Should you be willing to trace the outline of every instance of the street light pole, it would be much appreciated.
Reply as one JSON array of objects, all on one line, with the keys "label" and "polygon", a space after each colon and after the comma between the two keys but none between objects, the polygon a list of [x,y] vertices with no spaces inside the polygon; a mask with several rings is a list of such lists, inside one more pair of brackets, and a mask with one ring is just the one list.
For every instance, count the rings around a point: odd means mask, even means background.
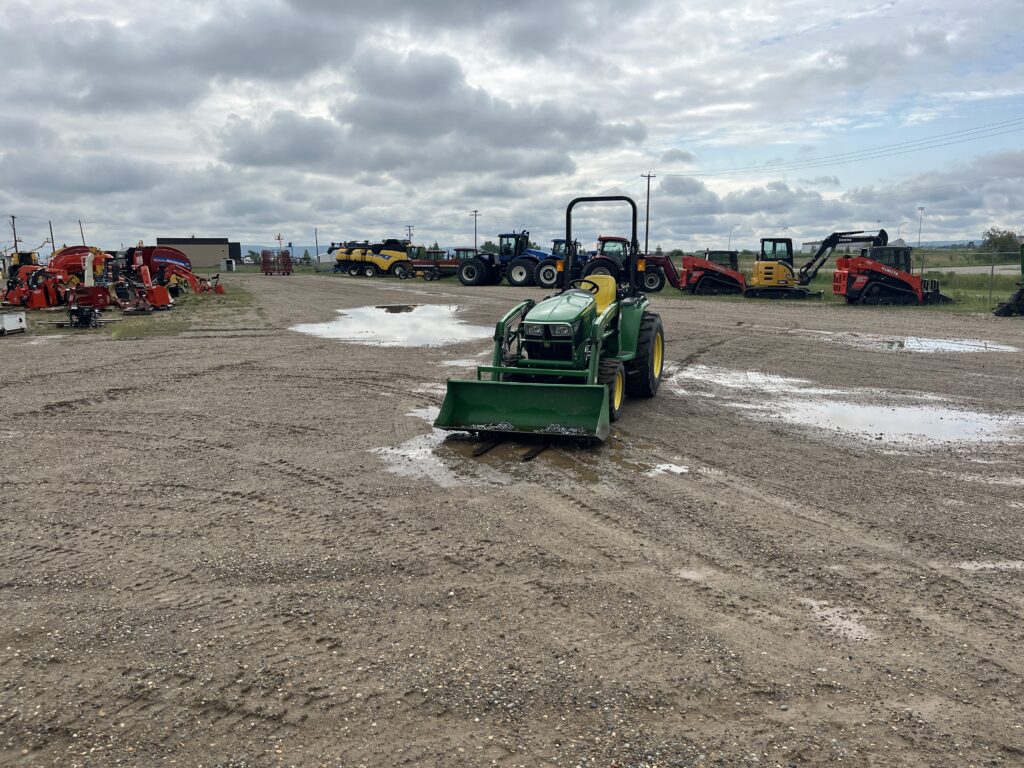
[{"label": "street light pole", "polygon": [[[918,206],[919,216],[919,230],[917,247],[920,251],[921,245],[921,235],[923,219],[924,206]],[[924,257],[922,252],[921,261],[920,274],[923,275],[924,273]]]},{"label": "street light pole", "polygon": [[471,211],[469,215],[473,216],[474,220],[474,252],[477,248],[477,220],[480,215],[479,210],[475,210]]},{"label": "street light pole", "polygon": [[731,250],[731,238],[733,230],[737,225],[738,224],[734,224],[730,226],[728,241],[727,250]]}]

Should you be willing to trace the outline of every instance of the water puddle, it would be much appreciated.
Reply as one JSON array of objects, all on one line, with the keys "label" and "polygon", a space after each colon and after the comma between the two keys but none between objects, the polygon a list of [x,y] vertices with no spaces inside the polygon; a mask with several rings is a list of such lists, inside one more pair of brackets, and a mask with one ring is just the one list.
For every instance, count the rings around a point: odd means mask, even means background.
[{"label": "water puddle", "polygon": [[864,349],[900,352],[931,353],[1020,352],[1019,348],[1013,346],[980,339],[940,339],[923,337],[901,336],[805,330],[793,332],[812,335],[822,340]]},{"label": "water puddle", "polygon": [[688,466],[679,465],[667,463],[657,464],[644,474],[648,477],[654,477],[660,475],[681,475],[686,474],[690,471]]},{"label": "water puddle", "polygon": [[964,561],[954,564],[954,567],[961,570],[973,572],[992,571],[1024,571],[1024,561],[1015,560],[1013,561]]},{"label": "water puddle", "polygon": [[471,325],[457,318],[458,305],[426,305],[394,305],[361,307],[338,310],[339,318],[328,322],[294,325],[290,330],[319,337],[360,344],[390,347],[420,347],[439,346],[492,337],[494,328]]},{"label": "water puddle", "polygon": [[[388,472],[402,477],[427,480],[445,488],[463,486],[476,482],[491,484],[507,484],[508,479],[489,468],[474,464],[464,465],[474,476],[468,477],[456,473],[451,467],[444,454],[451,450],[451,458],[463,461],[468,458],[475,443],[470,440],[431,426],[439,413],[439,407],[430,406],[409,411],[406,415],[419,418],[431,425],[430,432],[416,436],[396,446],[375,448],[369,452],[381,457]],[[459,455],[459,446],[465,447],[465,455]]]},{"label": "water puddle", "polygon": [[810,609],[815,619],[829,632],[849,640],[864,641],[872,639],[876,634],[859,619],[869,614],[866,610],[847,609],[831,605],[829,601],[822,601],[804,598],[797,601],[802,605]]},{"label": "water puddle", "polygon": [[[737,371],[700,365],[694,365],[674,372],[667,381],[668,389],[677,394],[720,398],[724,405],[757,420],[769,419],[793,425],[827,430],[858,439],[880,441],[900,446],[918,446],[923,443],[986,442],[1011,442],[1024,438],[1024,413],[1007,416],[952,408],[940,405],[942,399],[926,393],[898,394],[864,388],[838,389],[818,386],[810,381],[751,371]],[[896,404],[881,404],[885,399],[901,401]]]}]

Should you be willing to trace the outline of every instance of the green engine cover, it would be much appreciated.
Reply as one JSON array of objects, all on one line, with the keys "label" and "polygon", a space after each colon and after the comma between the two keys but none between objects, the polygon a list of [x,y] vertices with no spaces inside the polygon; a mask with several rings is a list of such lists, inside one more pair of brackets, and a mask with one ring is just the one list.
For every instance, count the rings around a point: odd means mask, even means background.
[{"label": "green engine cover", "polygon": [[555,323],[572,323],[589,314],[593,316],[596,312],[596,301],[593,296],[584,291],[570,291],[545,299],[533,307],[525,316],[524,322]]}]

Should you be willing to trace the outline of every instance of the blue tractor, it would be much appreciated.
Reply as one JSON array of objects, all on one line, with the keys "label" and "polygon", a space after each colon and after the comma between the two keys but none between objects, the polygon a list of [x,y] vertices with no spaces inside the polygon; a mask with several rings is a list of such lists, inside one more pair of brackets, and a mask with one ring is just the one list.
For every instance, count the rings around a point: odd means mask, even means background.
[{"label": "blue tractor", "polygon": [[465,260],[459,267],[458,276],[461,283],[468,286],[497,285],[504,277],[511,286],[534,286],[534,274],[539,263],[550,255],[546,251],[530,248],[529,231],[517,232],[499,235],[498,253],[479,251],[474,258]]}]

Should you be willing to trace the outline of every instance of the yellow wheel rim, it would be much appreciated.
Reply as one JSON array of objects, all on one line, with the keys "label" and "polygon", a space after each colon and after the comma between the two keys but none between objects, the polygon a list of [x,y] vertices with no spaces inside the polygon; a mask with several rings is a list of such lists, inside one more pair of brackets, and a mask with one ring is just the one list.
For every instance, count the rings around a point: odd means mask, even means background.
[{"label": "yellow wheel rim", "polygon": [[622,405],[624,389],[624,375],[621,369],[617,371],[615,378],[613,399],[614,409],[617,411]]},{"label": "yellow wheel rim", "polygon": [[658,332],[654,340],[653,363],[653,371],[655,379],[660,379],[662,372],[663,363],[664,343],[661,332]]}]

